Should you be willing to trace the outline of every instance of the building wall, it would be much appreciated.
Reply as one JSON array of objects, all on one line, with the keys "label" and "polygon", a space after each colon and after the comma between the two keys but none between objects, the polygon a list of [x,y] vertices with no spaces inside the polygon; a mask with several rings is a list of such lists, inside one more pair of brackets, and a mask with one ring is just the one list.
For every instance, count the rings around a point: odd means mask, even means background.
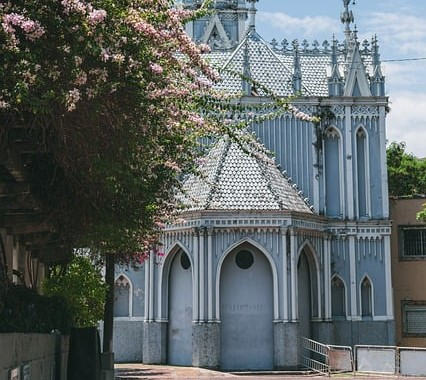
[{"label": "building wall", "polygon": [[66,380],[69,344],[69,338],[56,334],[25,334],[11,333],[9,334],[0,334],[0,379],[4,379],[15,378],[15,374],[21,379],[44,380]]},{"label": "building wall", "polygon": [[[426,197],[418,197],[416,198],[391,198],[390,203],[391,219],[393,220],[392,229],[391,245],[392,257],[392,271],[394,295],[394,300],[396,331],[396,341],[397,345],[405,346],[424,347],[426,344],[426,328],[420,336],[409,336],[403,332],[403,307],[405,303],[419,302],[421,308],[426,310],[426,256],[422,256],[408,259],[403,257],[403,248],[401,240],[401,226],[424,226],[426,229],[426,223],[422,223],[416,220],[416,213],[422,209],[422,204],[426,203]],[[424,318],[426,325],[426,311],[420,315]]]}]

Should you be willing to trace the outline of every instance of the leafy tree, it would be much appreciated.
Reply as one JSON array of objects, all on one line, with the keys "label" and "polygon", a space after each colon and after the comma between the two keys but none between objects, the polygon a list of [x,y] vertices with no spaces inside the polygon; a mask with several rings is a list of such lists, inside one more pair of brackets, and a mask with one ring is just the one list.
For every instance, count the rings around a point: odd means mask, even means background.
[{"label": "leafy tree", "polygon": [[417,214],[417,219],[421,221],[426,222],[426,202],[423,206],[423,210],[418,213]]},{"label": "leafy tree", "polygon": [[[120,252],[124,254],[144,251],[151,241],[145,237],[156,228],[156,223],[173,208],[171,189],[176,186],[179,173],[190,168],[197,151],[197,138],[207,132],[214,133],[219,124],[207,123],[198,112],[210,89],[211,83],[219,77],[201,57],[205,47],[195,45],[186,34],[182,24],[194,14],[173,7],[173,0],[144,0],[128,1],[95,0],[90,3],[84,0],[15,0],[0,2],[0,132],[2,143],[13,146],[16,134],[28,145],[26,161],[32,193],[42,204],[48,220],[56,226],[61,238],[70,246],[90,246],[104,252]],[[201,6],[198,15],[205,11]]]},{"label": "leafy tree", "polygon": [[406,146],[404,142],[392,142],[387,149],[388,180],[389,186],[389,194],[395,196],[405,196],[417,194],[424,194],[426,191],[426,160],[417,158],[413,155],[406,152],[405,150]]},{"label": "leafy tree", "polygon": [[70,263],[66,267],[60,266],[56,266],[52,268],[50,275],[43,283],[43,290],[45,295],[50,296],[61,296],[66,300],[70,308],[74,327],[89,327],[96,326],[103,317],[105,299],[107,287],[100,272],[99,268],[96,268],[88,257],[80,256],[74,256]]},{"label": "leafy tree", "polygon": [[[248,120],[234,122],[242,106],[212,89],[212,84],[220,77],[202,56],[208,47],[195,44],[185,32],[184,22],[208,11],[210,0],[194,11],[187,11],[175,6],[175,0],[92,0],[8,0],[0,3],[0,79],[0,135],[5,145],[13,146],[16,133],[27,145],[26,166],[32,193],[42,204],[49,222],[55,225],[61,239],[69,246],[91,247],[94,251],[119,253],[124,259],[136,252],[146,252],[152,245],[156,228],[175,208],[172,189],[176,188],[180,172],[194,169],[195,157],[200,151],[197,143],[202,136],[227,133],[240,138],[233,128],[241,127],[259,117],[268,118],[271,114],[255,106]],[[307,121],[315,119],[289,106],[288,100],[272,97],[277,106],[268,108],[282,112],[288,110]]]}]

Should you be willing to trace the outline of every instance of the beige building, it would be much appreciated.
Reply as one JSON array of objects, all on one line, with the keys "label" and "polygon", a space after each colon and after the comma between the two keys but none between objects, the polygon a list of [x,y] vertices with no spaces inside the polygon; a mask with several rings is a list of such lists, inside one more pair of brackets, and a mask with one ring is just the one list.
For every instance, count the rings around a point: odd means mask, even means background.
[{"label": "beige building", "polygon": [[426,195],[413,197],[390,198],[390,216],[393,221],[391,238],[392,264],[392,272],[394,295],[396,334],[396,345],[410,347],[426,347],[426,223],[417,220],[416,215],[421,209],[426,200]]}]

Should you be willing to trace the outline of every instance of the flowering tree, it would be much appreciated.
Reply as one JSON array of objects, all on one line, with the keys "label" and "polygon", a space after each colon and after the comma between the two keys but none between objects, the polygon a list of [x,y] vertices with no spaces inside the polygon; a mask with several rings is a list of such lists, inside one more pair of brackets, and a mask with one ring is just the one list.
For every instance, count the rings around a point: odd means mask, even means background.
[{"label": "flowering tree", "polygon": [[130,1],[92,0],[13,0],[0,3],[0,130],[3,142],[12,143],[10,131],[17,129],[31,145],[31,154],[27,164],[32,192],[43,204],[48,219],[58,227],[61,237],[71,243],[94,247],[106,252],[141,252],[150,241],[140,238],[154,229],[159,219],[173,207],[171,190],[177,183],[178,174],[192,164],[197,148],[197,137],[216,128],[203,119],[198,112],[217,74],[201,57],[205,47],[195,45],[185,33],[183,25],[188,18],[196,15],[172,6],[173,0],[140,0]]}]

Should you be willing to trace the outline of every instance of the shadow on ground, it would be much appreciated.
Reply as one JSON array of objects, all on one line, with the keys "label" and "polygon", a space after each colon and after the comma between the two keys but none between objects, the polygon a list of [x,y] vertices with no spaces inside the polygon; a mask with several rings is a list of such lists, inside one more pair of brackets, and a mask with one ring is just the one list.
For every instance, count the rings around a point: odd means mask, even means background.
[{"label": "shadow on ground", "polygon": [[160,371],[152,369],[145,369],[125,368],[116,369],[115,378],[117,380],[132,380],[136,379],[141,380],[149,380],[164,376],[169,374],[166,372]]}]

